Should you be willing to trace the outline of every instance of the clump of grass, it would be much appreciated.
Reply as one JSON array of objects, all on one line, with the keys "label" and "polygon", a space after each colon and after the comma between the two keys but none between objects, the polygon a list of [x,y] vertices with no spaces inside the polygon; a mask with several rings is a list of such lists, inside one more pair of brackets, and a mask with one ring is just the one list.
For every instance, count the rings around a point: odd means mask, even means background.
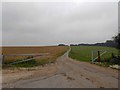
[{"label": "clump of grass", "polygon": [[108,62],[95,62],[95,64],[100,66],[109,67],[109,65],[112,65]]},{"label": "clump of grass", "polygon": [[37,60],[37,64],[40,65],[44,65],[50,62],[49,58],[45,58],[43,59]]},{"label": "clump of grass", "polygon": [[12,64],[15,66],[18,67],[30,67],[37,66],[37,61],[36,63],[35,59],[32,59],[32,60],[20,63],[16,64]]},{"label": "clump of grass", "polygon": [[[19,63],[13,64],[12,63],[14,62],[11,62],[3,63],[3,68],[12,67],[30,67],[37,66],[37,61],[36,63],[35,59],[32,59],[32,60]],[[21,59],[17,60],[16,59],[16,63],[18,61],[21,61]]]}]

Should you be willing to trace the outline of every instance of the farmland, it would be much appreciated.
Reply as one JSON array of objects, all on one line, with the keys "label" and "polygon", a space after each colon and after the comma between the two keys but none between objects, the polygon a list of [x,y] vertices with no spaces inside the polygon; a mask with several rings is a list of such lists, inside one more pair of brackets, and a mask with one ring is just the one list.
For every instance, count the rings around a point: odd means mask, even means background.
[{"label": "farmland", "polygon": [[[2,87],[5,88],[118,88],[118,70],[109,68],[102,67],[92,64],[85,62],[80,62],[67,57],[69,56],[68,55],[70,50],[70,48],[65,54],[59,57],[56,61],[56,63],[52,63],[42,66],[33,67],[29,68],[16,68],[10,69],[12,68],[3,69],[2,72],[3,76]],[[55,52],[57,50],[56,48]]]},{"label": "farmland", "polygon": [[[38,65],[45,64],[49,62],[54,62],[55,59],[60,56],[69,49],[68,48],[67,46],[43,46],[39,47],[37,46],[31,47],[25,46],[27,47],[3,47],[2,50],[3,55],[12,54],[34,54],[38,53],[47,54],[45,56],[39,57],[35,59],[35,61]],[[25,59],[31,56],[23,56],[19,55],[21,56],[5,56],[4,58],[4,62],[7,63],[13,62],[13,61]]]},{"label": "farmland", "polygon": [[77,60],[82,61],[91,62],[91,52],[92,50],[96,51],[94,54],[94,58],[97,57],[97,51],[100,50],[101,50],[101,53],[105,51],[107,51],[106,54],[105,53],[102,57],[101,55],[101,59],[102,61],[106,60],[110,60],[111,58],[111,53],[115,53],[113,54],[116,55],[118,54],[118,50],[114,48],[109,47],[95,46],[73,46],[72,45],[71,50],[69,54],[69,58],[70,57]]}]

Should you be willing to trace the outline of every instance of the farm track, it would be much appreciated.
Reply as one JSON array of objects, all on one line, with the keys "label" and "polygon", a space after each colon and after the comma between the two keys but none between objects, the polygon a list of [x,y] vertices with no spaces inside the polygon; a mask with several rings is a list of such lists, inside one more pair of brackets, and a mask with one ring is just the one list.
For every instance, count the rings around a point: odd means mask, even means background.
[{"label": "farm track", "polygon": [[[118,71],[110,68],[107,68],[94,65],[91,64],[86,62],[81,62],[73,60],[67,56],[70,50],[67,52],[62,56],[57,59],[56,64],[55,62],[52,66],[54,70],[49,73],[47,73],[43,75],[39,75],[36,77],[31,78],[27,79],[20,79],[16,81],[9,83],[11,84],[5,83],[3,84],[3,88],[7,87],[16,88],[118,88]],[[41,73],[47,72],[46,69]],[[48,65],[47,68],[48,68],[52,67]],[[41,72],[36,72],[36,74],[39,73],[40,73]]]}]

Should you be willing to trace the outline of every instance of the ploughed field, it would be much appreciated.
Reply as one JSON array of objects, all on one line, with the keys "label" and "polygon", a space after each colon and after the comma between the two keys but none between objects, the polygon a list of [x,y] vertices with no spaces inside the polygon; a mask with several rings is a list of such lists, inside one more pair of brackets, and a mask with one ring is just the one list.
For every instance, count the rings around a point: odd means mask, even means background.
[{"label": "ploughed field", "polygon": [[54,62],[58,57],[62,55],[68,50],[68,46],[32,46],[34,47],[30,46],[25,46],[21,47],[3,47],[2,50],[2,54],[4,55],[4,59],[3,64],[4,66],[8,65],[13,62],[22,60],[31,58],[35,58],[34,59],[30,61],[17,64],[15,65],[18,66],[29,66],[42,65],[46,64],[50,62]]},{"label": "ploughed field", "polygon": [[97,51],[100,50],[101,50],[100,53],[103,53],[105,51],[107,52],[101,56],[101,61],[105,62],[103,61],[108,61],[112,58],[112,54],[111,56],[112,52],[115,56],[118,55],[118,50],[114,48],[110,47],[96,46],[73,46],[72,45],[71,50],[69,54],[69,58],[70,57],[77,60],[82,61],[92,62],[91,61],[91,53],[93,49],[94,51],[94,58],[97,57]]}]

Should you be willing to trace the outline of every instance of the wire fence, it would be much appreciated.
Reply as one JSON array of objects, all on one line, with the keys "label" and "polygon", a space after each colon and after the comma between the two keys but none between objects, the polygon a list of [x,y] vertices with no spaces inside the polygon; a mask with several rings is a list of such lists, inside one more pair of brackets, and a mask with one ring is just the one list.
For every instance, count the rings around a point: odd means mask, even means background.
[{"label": "wire fence", "polygon": [[25,56],[27,57],[20,60],[16,60],[12,62],[9,63],[10,65],[17,64],[25,62],[30,61],[32,60],[40,57],[49,55],[49,53],[36,53],[32,54],[10,54],[2,55],[0,56],[1,58],[2,63],[6,62],[5,59],[5,57],[11,56],[9,57],[15,56],[13,57],[18,56]]}]

